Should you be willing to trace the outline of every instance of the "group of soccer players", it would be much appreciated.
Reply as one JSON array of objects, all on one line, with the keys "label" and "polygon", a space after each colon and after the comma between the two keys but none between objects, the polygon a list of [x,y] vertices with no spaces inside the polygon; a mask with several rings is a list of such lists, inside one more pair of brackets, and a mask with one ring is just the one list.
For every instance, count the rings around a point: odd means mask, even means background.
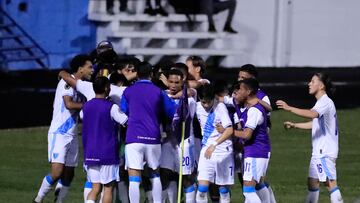
[{"label": "group of soccer players", "polygon": [[[259,88],[256,66],[249,64],[242,66],[232,92],[228,93],[226,84],[215,82],[202,78],[205,70],[205,61],[199,56],[189,56],[184,63],[170,63],[165,66],[154,68],[151,64],[134,59],[121,60],[112,70],[103,69],[97,72],[97,77],[91,77],[94,73],[92,58],[87,55],[77,55],[70,61],[71,74],[65,71],[58,73],[61,78],[56,90],[52,122],[48,134],[48,153],[51,166],[50,174],[45,176],[34,202],[41,202],[55,185],[55,202],[63,202],[68,192],[78,161],[79,145],[77,135],[78,120],[82,119],[82,137],[84,156],[84,169],[87,175],[84,191],[84,202],[113,202],[117,194],[120,202],[140,203],[140,183],[144,189],[147,202],[176,202],[178,195],[183,195],[184,202],[195,203],[208,203],[208,194],[212,202],[231,202],[231,187],[234,183],[236,172],[242,185],[243,194],[247,203],[276,202],[273,192],[265,178],[271,153],[270,140],[270,113],[272,109],[269,97]],[[336,173],[335,162],[338,151],[338,134],[335,106],[326,93],[330,88],[330,82],[326,75],[320,73],[314,75],[309,85],[309,93],[315,96],[318,100],[314,108],[308,110],[292,107],[283,101],[276,101],[278,107],[303,117],[313,119],[307,123],[294,123],[287,120],[284,124],[285,128],[312,129],[313,151],[309,171],[309,192],[306,202],[317,202],[319,194],[319,182],[326,182],[331,195],[331,202],[342,202],[340,191],[336,183]],[[179,121],[184,105],[187,109],[184,132],[185,138],[182,148],[179,139],[183,134]],[[180,174],[183,178],[182,187],[183,194],[178,194],[178,178]],[[114,195],[115,187],[118,192]]]}]

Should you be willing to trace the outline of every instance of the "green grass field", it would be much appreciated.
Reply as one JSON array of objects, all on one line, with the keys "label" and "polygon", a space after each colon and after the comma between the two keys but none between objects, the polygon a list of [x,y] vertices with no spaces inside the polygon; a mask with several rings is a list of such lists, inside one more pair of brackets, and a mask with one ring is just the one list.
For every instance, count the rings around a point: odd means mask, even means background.
[{"label": "green grass field", "polygon": [[[47,127],[40,127],[38,128],[0,130],[0,202],[9,202],[13,203],[18,202],[30,202],[37,192],[43,177],[49,172],[49,165],[47,161]],[[282,126],[282,121],[292,119],[298,121],[303,120],[282,111],[275,111],[272,115],[273,128],[271,133],[272,145],[272,152],[270,164],[268,172],[268,179],[274,191],[276,198],[279,203],[290,203],[303,202],[307,193],[306,182],[308,170],[308,166],[311,154],[310,132],[297,130],[285,131]],[[345,203],[351,202],[360,201],[360,126],[359,122],[360,118],[360,109],[351,109],[347,110],[338,110],[338,114],[340,131],[340,151],[337,163],[338,181]],[[85,175],[82,171],[82,163],[80,162],[68,197],[67,202],[82,202],[84,197],[82,193]],[[241,189],[237,183],[232,189],[232,202],[243,202]],[[320,202],[330,202],[326,188],[321,187]],[[45,202],[53,202],[53,192],[46,198]]]}]

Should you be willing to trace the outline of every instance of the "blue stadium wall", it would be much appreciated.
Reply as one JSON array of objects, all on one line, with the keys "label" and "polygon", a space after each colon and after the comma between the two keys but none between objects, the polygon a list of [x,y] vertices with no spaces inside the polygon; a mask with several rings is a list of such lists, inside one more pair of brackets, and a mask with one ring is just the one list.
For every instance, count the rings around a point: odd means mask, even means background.
[{"label": "blue stadium wall", "polygon": [[[96,26],[87,19],[88,0],[2,0],[1,5],[6,12],[27,32],[30,36],[34,38],[37,43],[49,54],[49,69],[56,69],[67,66],[70,58],[79,53],[88,53],[93,49],[96,43]],[[18,7],[25,4],[27,9],[23,11]],[[13,69],[22,69],[22,66],[18,66]]]}]

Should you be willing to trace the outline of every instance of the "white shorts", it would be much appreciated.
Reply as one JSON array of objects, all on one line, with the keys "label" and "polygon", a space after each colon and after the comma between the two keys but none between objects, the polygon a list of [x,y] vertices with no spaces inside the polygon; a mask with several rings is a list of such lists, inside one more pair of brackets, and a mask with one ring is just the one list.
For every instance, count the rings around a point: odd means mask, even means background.
[{"label": "white shorts", "polygon": [[335,180],[337,179],[336,168],[336,158],[326,157],[320,158],[316,158],[312,157],[310,162],[309,171],[309,176],[310,178],[319,179],[320,182],[326,182],[327,179],[331,180]]},{"label": "white shorts", "polygon": [[243,170],[244,168],[243,175],[243,180],[246,181],[250,181],[255,180],[258,184],[262,176],[263,178],[266,174],[267,168],[268,167],[269,159],[267,158],[260,158],[247,157],[243,159],[245,160],[244,161]]},{"label": "white shorts", "polygon": [[87,180],[90,182],[94,183],[107,184],[113,181],[120,181],[119,174],[119,165],[101,165],[97,166],[88,166],[86,167],[87,175]]},{"label": "white shorts", "polygon": [[73,135],[63,134],[49,134],[48,137],[48,159],[50,163],[61,163],[66,165],[64,166],[75,167],[78,165],[78,148],[79,150],[78,141],[78,137]]},{"label": "white shorts", "polygon": [[161,144],[152,144],[134,143],[130,143],[132,144],[127,144],[125,147],[125,167],[128,168],[132,169],[143,170],[144,168],[144,164],[145,162],[148,166],[148,167],[154,170],[158,169],[160,165],[161,153]]},{"label": "white shorts", "polygon": [[[161,162],[160,167],[168,169],[177,172],[179,172],[179,157],[181,153],[181,149],[180,146],[175,146],[175,148],[171,142],[166,142],[162,145]],[[182,163],[183,170],[182,173],[184,175],[191,175],[194,170],[195,163],[194,154],[194,145],[190,143],[190,139],[186,139],[184,143],[184,149]]]},{"label": "white shorts", "polygon": [[203,147],[200,154],[198,169],[198,175],[197,179],[200,180],[205,180],[216,184],[217,185],[233,185],[234,183],[234,163],[233,154],[231,153],[225,153],[217,154],[213,153],[210,159],[206,159],[204,155],[207,148],[208,147]]}]

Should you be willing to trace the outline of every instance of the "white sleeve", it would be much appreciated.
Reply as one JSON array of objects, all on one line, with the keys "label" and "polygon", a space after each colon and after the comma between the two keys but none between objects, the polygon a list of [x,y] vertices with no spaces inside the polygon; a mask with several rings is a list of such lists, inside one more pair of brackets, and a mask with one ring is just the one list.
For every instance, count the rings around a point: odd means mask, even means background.
[{"label": "white sleeve", "polygon": [[329,107],[330,106],[328,102],[323,102],[326,100],[318,100],[315,105],[312,109],[313,110],[314,110],[320,115],[317,117],[321,117],[323,115],[328,111]]},{"label": "white sleeve", "polygon": [[270,100],[268,96],[264,96],[262,99],[262,101],[266,102],[267,104],[271,105]]},{"label": "white sleeve", "polygon": [[112,119],[116,121],[118,123],[123,125],[124,124],[127,122],[128,118],[122,111],[121,113],[119,106],[117,104],[113,104],[111,110],[111,115]]},{"label": "white sleeve", "polygon": [[218,116],[219,121],[220,121],[222,126],[225,128],[232,126],[232,123],[230,118],[229,115],[228,111],[226,107],[223,103],[219,103],[217,107],[217,112],[216,112]]},{"label": "white sleeve", "polygon": [[87,81],[77,80],[76,85],[76,90],[85,96],[87,100],[88,101],[94,98],[95,96],[95,92],[94,92],[92,83]]},{"label": "white sleeve", "polygon": [[253,130],[259,125],[263,123],[264,121],[263,115],[261,111],[254,107],[250,107],[247,113],[247,120],[245,124],[245,128],[249,128]]},{"label": "white sleeve", "polygon": [[228,95],[224,96],[224,103],[225,105],[234,106],[233,99],[233,98],[234,97]]},{"label": "white sleeve", "polygon": [[68,96],[73,97],[74,95],[74,89],[63,80],[61,80],[59,85],[61,89],[61,94],[62,98],[64,96]]}]

